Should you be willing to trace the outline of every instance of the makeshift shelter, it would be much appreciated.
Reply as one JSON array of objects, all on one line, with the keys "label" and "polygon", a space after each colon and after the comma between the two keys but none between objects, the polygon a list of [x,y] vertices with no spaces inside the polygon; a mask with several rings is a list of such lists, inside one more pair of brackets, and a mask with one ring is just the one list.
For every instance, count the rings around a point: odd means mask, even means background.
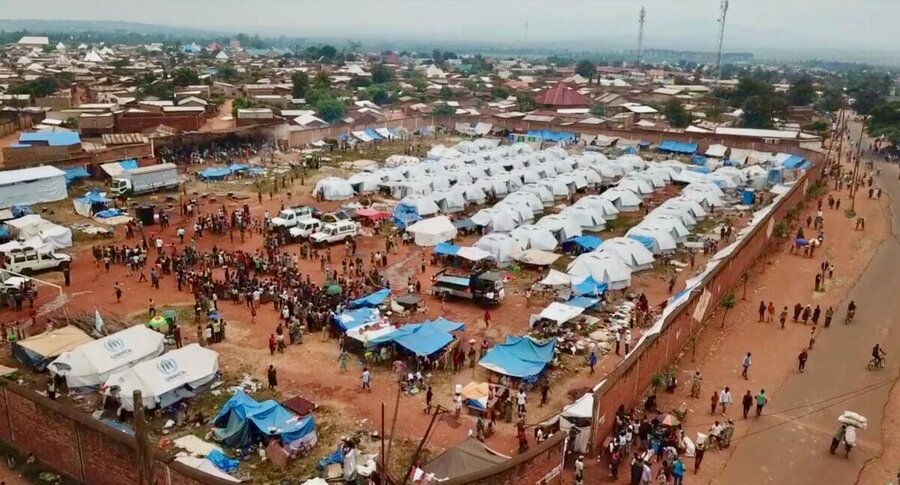
[{"label": "makeshift shelter", "polygon": [[90,175],[84,167],[74,167],[70,168],[62,168],[65,174],[66,184],[70,185],[76,181],[82,179],[90,177]]},{"label": "makeshift shelter", "polygon": [[510,234],[511,237],[517,240],[522,249],[535,249],[549,251],[553,251],[556,247],[559,244],[554,235],[550,230],[534,225],[523,225],[513,230]]},{"label": "makeshift shelter", "polygon": [[433,475],[435,481],[444,481],[473,473],[493,467],[509,459],[509,457],[500,454],[486,446],[475,438],[470,437],[461,443],[445,451],[420,468],[428,475]]},{"label": "makeshift shelter", "polygon": [[643,245],[654,254],[660,254],[669,253],[675,251],[677,244],[674,238],[666,231],[662,229],[652,228],[642,228],[634,227],[627,232],[626,236],[637,241]]},{"label": "makeshift shelter", "polygon": [[142,402],[145,409],[167,408],[183,400],[197,395],[210,387],[218,375],[218,353],[213,350],[202,347],[198,344],[194,343],[176,349],[156,358],[138,363],[133,367],[122,372],[111,375],[104,384],[104,393],[108,395],[116,394],[123,409],[130,411],[134,410],[133,394],[136,389],[141,391]]},{"label": "makeshift shelter", "polygon": [[494,233],[481,237],[474,245],[474,246],[487,252],[497,261],[498,265],[503,266],[507,265],[512,261],[513,257],[523,250],[520,243],[514,238],[507,234]]},{"label": "makeshift shelter", "polygon": [[515,260],[527,265],[542,266],[549,266],[562,256],[552,252],[535,249],[528,249],[513,257]]},{"label": "makeshift shelter", "polygon": [[226,446],[232,448],[242,448],[270,438],[278,439],[287,450],[292,451],[302,446],[315,446],[317,439],[315,423],[312,416],[299,417],[274,400],[258,402],[239,389],[223,406],[216,417],[212,421],[214,439]]},{"label": "makeshift shelter", "polygon": [[98,387],[112,375],[123,371],[142,361],[153,359],[164,352],[164,336],[142,325],[138,325],[81,345],[70,351],[63,353],[47,366],[51,374],[63,376],[66,380],[69,390],[87,390]]},{"label": "makeshift shelter", "polygon": [[605,241],[597,248],[604,252],[616,254],[632,271],[638,271],[650,269],[654,260],[653,253],[644,245],[640,242],[629,237],[617,237]]},{"label": "makeshift shelter", "polygon": [[377,344],[392,343],[418,356],[427,356],[435,354],[449,345],[455,339],[450,333],[463,330],[464,324],[442,319],[436,321],[419,324],[406,325],[384,336],[371,340],[369,344]]},{"label": "makeshift shelter", "polygon": [[578,236],[562,242],[562,246],[565,251],[570,252],[574,251],[574,248],[578,248],[578,253],[596,250],[604,240],[596,236]]},{"label": "makeshift shelter", "polygon": [[351,301],[348,305],[350,309],[354,309],[368,307],[377,307],[383,304],[391,295],[391,290],[387,288],[384,288],[357,299]]},{"label": "makeshift shelter", "polygon": [[203,180],[207,181],[214,180],[222,180],[231,175],[232,175],[232,171],[226,167],[211,167],[203,170],[198,173],[199,177]]},{"label": "makeshift shelter", "polygon": [[571,445],[576,453],[588,453],[590,445],[590,435],[591,424],[593,417],[593,410],[594,402],[592,393],[587,393],[573,403],[565,406],[560,414],[540,424],[542,426],[548,427],[558,423],[561,432],[568,433],[572,428],[576,428],[579,432],[574,434],[574,439]]},{"label": "makeshift shelter", "polygon": [[496,345],[487,351],[483,358],[479,361],[479,365],[489,370],[512,377],[523,379],[527,381],[532,381],[542,374],[554,357],[555,353],[556,341],[552,340],[544,343],[537,342],[528,337],[520,337],[509,335],[505,343]]},{"label": "makeshift shelter", "polygon": [[381,313],[375,308],[363,308],[344,312],[334,317],[334,323],[344,332],[361,326],[381,320]]},{"label": "makeshift shelter", "polygon": [[569,264],[567,272],[570,276],[584,278],[590,276],[596,281],[606,283],[611,290],[617,290],[627,288],[630,284],[632,271],[618,256],[613,253],[602,251],[595,251],[588,253],[582,254]]},{"label": "makeshift shelter", "polygon": [[545,277],[539,281],[539,284],[550,287],[568,287],[571,283],[571,278],[568,274],[552,269],[550,269]]},{"label": "makeshift shelter", "polygon": [[353,187],[348,181],[337,177],[327,177],[318,181],[315,186],[313,192],[314,197],[320,196],[326,200],[344,200],[352,198],[355,194]]},{"label": "makeshift shelter", "polygon": [[62,200],[68,197],[65,172],[52,166],[40,166],[36,167],[14,170],[8,170],[0,172],[0,208],[6,208],[16,205],[29,205]]},{"label": "makeshift shelter", "polygon": [[486,411],[489,397],[491,393],[490,388],[490,383],[486,382],[476,382],[472,381],[463,387],[460,394],[463,400],[463,404],[470,408],[480,411]]},{"label": "makeshift shelter", "polygon": [[424,195],[411,195],[402,199],[397,205],[405,205],[414,208],[419,217],[426,217],[431,216],[440,212],[440,208],[430,196]]},{"label": "makeshift shelter", "polygon": [[99,212],[106,210],[111,200],[105,197],[105,194],[98,191],[91,191],[86,193],[84,197],[75,198],[73,201],[75,212],[85,217],[90,217]]},{"label": "makeshift shelter", "polygon": [[93,340],[90,336],[75,326],[67,326],[45,332],[17,341],[13,345],[13,354],[18,361],[37,371],[43,371],[52,360],[59,356]]},{"label": "makeshift shelter", "polygon": [[407,227],[406,231],[413,235],[416,245],[421,246],[434,246],[440,243],[451,240],[457,236],[457,230],[448,217],[444,216],[439,216],[421,220]]},{"label": "makeshift shelter", "polygon": [[575,306],[571,306],[560,302],[552,302],[540,312],[540,317],[554,322],[558,324],[562,324],[580,315],[584,312],[584,308]]},{"label": "makeshift shelter", "polygon": [[572,289],[573,293],[578,296],[587,295],[598,297],[602,296],[604,292],[608,289],[607,283],[596,281],[590,275],[577,283],[573,279]]}]

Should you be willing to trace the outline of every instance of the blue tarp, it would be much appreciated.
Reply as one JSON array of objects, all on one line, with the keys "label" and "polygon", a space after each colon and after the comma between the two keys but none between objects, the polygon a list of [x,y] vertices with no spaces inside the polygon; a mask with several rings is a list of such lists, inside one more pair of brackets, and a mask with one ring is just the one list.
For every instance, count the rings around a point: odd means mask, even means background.
[{"label": "blue tarp", "polygon": [[685,168],[687,170],[698,173],[706,174],[711,172],[710,168],[706,167],[707,166],[690,165],[686,165]]},{"label": "blue tarp", "polygon": [[449,333],[442,331],[436,327],[431,325],[423,324],[419,328],[393,339],[396,344],[408,350],[418,356],[425,356],[433,354],[447,346],[453,341],[453,337]]},{"label": "blue tarp", "polygon": [[364,129],[366,130],[362,130],[373,140],[382,140],[385,138],[379,134],[373,129],[369,128]]},{"label": "blue tarp", "polygon": [[15,205],[10,207],[10,211],[13,217],[14,218],[18,218],[26,216],[34,213],[29,206],[19,205]]},{"label": "blue tarp", "polygon": [[109,209],[95,213],[95,217],[104,218],[108,218],[117,217],[125,214],[121,210],[117,209]]},{"label": "blue tarp", "polygon": [[651,251],[656,243],[654,239],[650,237],[646,236],[638,235],[629,235],[627,237],[640,243],[645,247]]},{"label": "blue tarp", "polygon": [[81,142],[79,134],[75,132],[29,132],[27,133],[21,133],[18,140],[20,144],[30,145],[41,145],[45,144],[49,146],[68,146],[80,144]]},{"label": "blue tarp", "polygon": [[123,170],[131,170],[136,169],[138,168],[138,164],[136,159],[126,159],[128,160],[123,160],[118,162],[120,166]]},{"label": "blue tarp", "polygon": [[393,212],[393,220],[395,225],[403,231],[407,226],[420,220],[421,218],[418,213],[416,207],[405,203],[398,203]]},{"label": "blue tarp", "polygon": [[359,309],[346,311],[334,317],[334,323],[344,331],[346,331],[361,326],[376,319],[378,314],[373,308],[360,308]]},{"label": "blue tarp", "polygon": [[782,162],[782,166],[786,169],[792,170],[801,169],[808,169],[812,166],[810,162],[804,158],[796,155],[792,155],[786,159]]},{"label": "blue tarp", "polygon": [[594,236],[586,235],[588,236],[579,236],[571,238],[563,242],[564,246],[568,244],[574,244],[588,251],[592,251],[598,248],[603,241],[600,237]]},{"label": "blue tarp", "polygon": [[342,464],[344,456],[343,443],[339,443],[336,448],[335,451],[318,462],[317,469],[321,471],[325,469],[328,465],[333,464]]},{"label": "blue tarp", "polygon": [[692,155],[691,159],[691,163],[694,165],[699,166],[705,166],[707,162],[707,158],[701,155]]},{"label": "blue tarp", "polygon": [[631,146],[630,146],[622,150],[622,154],[629,155],[635,155],[639,152],[638,151],[635,147]]},{"label": "blue tarp", "polygon": [[390,289],[382,289],[350,302],[349,308],[353,309],[365,307],[376,307],[382,304],[390,295]]},{"label": "blue tarp", "polygon": [[219,413],[212,421],[214,427],[213,432],[218,441],[229,447],[238,448],[257,443],[264,437],[278,437],[289,449],[293,443],[302,441],[315,444],[315,423],[311,416],[299,417],[273,400],[258,402],[240,390],[225,403]]},{"label": "blue tarp", "polygon": [[435,246],[433,250],[435,254],[446,255],[454,255],[458,253],[461,247],[448,243],[444,243],[440,243]]},{"label": "blue tarp", "polygon": [[90,176],[84,167],[75,167],[73,168],[64,168],[66,183],[68,185],[79,179],[86,178]]},{"label": "blue tarp", "polygon": [[[392,332],[370,340],[368,344],[375,345],[380,345],[394,342],[399,343],[400,339],[420,332],[423,327],[430,328],[422,336],[436,335],[438,332],[446,335],[451,338],[448,340],[442,336],[438,338],[447,342],[436,349],[438,350],[449,343],[452,339],[450,333],[463,330],[465,324],[452,321],[439,317],[438,319],[427,321],[421,323],[405,325]],[[406,344],[403,346],[409,348]]]},{"label": "blue tarp", "polygon": [[239,461],[234,459],[230,459],[217,449],[214,449],[205,457],[216,466],[220,470],[226,473],[230,473],[238,469]]},{"label": "blue tarp", "polygon": [[590,308],[600,303],[600,299],[581,296],[572,299],[564,304],[575,307],[586,308],[584,309]]},{"label": "blue tarp", "polygon": [[236,163],[232,164],[227,168],[233,173],[235,173],[246,170],[249,168],[247,165]]},{"label": "blue tarp", "polygon": [[658,149],[660,151],[677,153],[688,154],[692,154],[696,152],[698,148],[698,145],[694,143],[679,142],[675,141],[667,140],[659,144]]},{"label": "blue tarp", "polygon": [[769,169],[767,176],[767,183],[772,184],[780,184],[783,179],[783,174],[781,169]]},{"label": "blue tarp", "polygon": [[589,275],[586,279],[577,284],[573,285],[573,293],[578,296],[585,295],[600,295],[608,289],[608,285],[603,282],[599,282],[595,280]]},{"label": "blue tarp", "polygon": [[529,130],[527,134],[529,136],[541,137],[545,141],[574,141],[576,137],[575,133],[569,132],[560,132],[548,130]]},{"label": "blue tarp", "polygon": [[10,234],[8,226],[4,224],[0,225],[0,241],[4,241],[10,238]]},{"label": "blue tarp", "polygon": [[200,177],[205,180],[219,180],[223,179],[228,176],[233,172],[227,168],[208,168],[200,171]]},{"label": "blue tarp", "polygon": [[544,343],[538,343],[528,338],[513,336],[508,336],[506,343],[496,345],[488,351],[478,364],[495,372],[509,376],[528,380],[541,374],[554,357],[555,347],[555,339]]}]

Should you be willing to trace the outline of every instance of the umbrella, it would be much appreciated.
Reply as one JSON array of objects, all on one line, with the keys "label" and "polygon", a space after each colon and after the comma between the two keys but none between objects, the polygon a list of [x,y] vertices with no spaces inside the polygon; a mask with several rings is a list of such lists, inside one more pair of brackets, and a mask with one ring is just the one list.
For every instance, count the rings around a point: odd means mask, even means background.
[{"label": "umbrella", "polygon": [[329,285],[326,289],[326,294],[329,295],[337,295],[341,294],[342,291],[340,286],[336,285],[332,284],[334,285]]},{"label": "umbrella", "polygon": [[666,426],[670,426],[673,427],[678,425],[679,424],[679,420],[674,416],[670,414],[669,414],[664,417],[662,421],[662,425]]},{"label": "umbrella", "polygon": [[176,320],[177,316],[177,312],[174,310],[165,310],[162,315],[165,319],[173,322]]},{"label": "umbrella", "polygon": [[157,330],[164,326],[167,326],[168,324],[167,320],[162,316],[156,316],[148,322],[148,326],[153,329]]}]

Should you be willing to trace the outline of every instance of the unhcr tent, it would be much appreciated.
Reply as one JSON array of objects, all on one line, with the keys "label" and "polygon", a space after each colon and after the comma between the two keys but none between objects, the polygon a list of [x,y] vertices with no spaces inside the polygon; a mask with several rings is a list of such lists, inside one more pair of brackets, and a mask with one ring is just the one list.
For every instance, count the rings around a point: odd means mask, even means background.
[{"label": "unhcr tent", "polygon": [[156,358],[139,363],[133,367],[122,372],[111,375],[104,386],[104,393],[109,395],[117,391],[122,408],[130,412],[134,410],[133,394],[135,390],[141,390],[143,406],[147,409],[166,408],[183,400],[194,396],[206,390],[218,376],[218,353],[194,343],[177,349]]},{"label": "unhcr tent", "polygon": [[655,229],[634,227],[627,232],[626,236],[637,241],[643,245],[654,254],[669,253],[675,251],[677,244],[674,238],[666,231],[662,229]]},{"label": "unhcr tent", "polygon": [[67,199],[66,174],[61,170],[51,166],[40,166],[36,167],[16,170],[8,170],[0,172],[0,208],[6,208],[16,205],[29,205]]},{"label": "unhcr tent", "polygon": [[142,325],[138,325],[79,346],[73,350],[62,354],[47,366],[51,374],[65,377],[69,390],[85,390],[98,387],[112,375],[123,371],[140,362],[155,358],[164,352],[164,336]]},{"label": "unhcr tent", "polygon": [[599,247],[602,251],[615,254],[624,261],[627,266],[633,271],[638,271],[650,269],[654,260],[653,253],[643,244],[637,240],[629,237],[616,237],[603,242]]},{"label": "unhcr tent", "polygon": [[616,254],[600,250],[580,255],[568,266],[567,272],[571,277],[579,278],[592,277],[595,281],[606,283],[611,290],[625,289],[631,284],[631,269]]},{"label": "unhcr tent", "polygon": [[505,343],[496,345],[490,349],[480,361],[479,365],[487,369],[507,376],[531,380],[543,373],[547,366],[554,358],[556,342],[552,340],[544,343],[539,343],[527,337],[520,337],[509,335]]},{"label": "unhcr tent", "polygon": [[517,240],[521,248],[526,249],[534,248],[539,250],[552,251],[555,249],[558,243],[552,232],[550,230],[533,225],[523,225],[513,230],[510,234],[511,237]]},{"label": "unhcr tent", "polygon": [[481,237],[473,246],[489,253],[497,261],[498,265],[503,266],[507,265],[512,261],[513,257],[520,253],[523,249],[518,241],[509,235],[505,234],[494,233]]},{"label": "unhcr tent", "polygon": [[619,212],[633,212],[639,210],[641,203],[640,197],[630,190],[623,188],[615,187],[604,192],[598,196],[611,202]]},{"label": "unhcr tent", "polygon": [[214,437],[217,441],[230,448],[241,448],[261,441],[270,437],[279,439],[286,449],[295,450],[303,445],[315,446],[317,439],[315,423],[312,416],[299,417],[274,400],[258,402],[240,390],[224,404],[217,416],[212,420]]},{"label": "unhcr tent", "polygon": [[434,480],[440,482],[483,470],[493,467],[509,459],[509,457],[500,454],[490,449],[475,438],[470,437],[461,443],[445,451],[423,466],[422,470],[427,474],[434,476]]},{"label": "unhcr tent", "polygon": [[13,348],[13,354],[18,361],[37,371],[43,371],[51,361],[63,353],[71,351],[81,345],[94,341],[91,337],[75,326],[67,326],[32,336],[14,343]]},{"label": "unhcr tent", "polygon": [[355,194],[352,185],[346,180],[336,177],[326,177],[316,183],[313,192],[314,196],[320,195],[326,200],[344,200],[352,198]]},{"label": "unhcr tent", "polygon": [[407,227],[407,231],[414,235],[415,243],[419,246],[433,246],[451,240],[457,236],[457,229],[446,216],[439,216],[421,220]]}]

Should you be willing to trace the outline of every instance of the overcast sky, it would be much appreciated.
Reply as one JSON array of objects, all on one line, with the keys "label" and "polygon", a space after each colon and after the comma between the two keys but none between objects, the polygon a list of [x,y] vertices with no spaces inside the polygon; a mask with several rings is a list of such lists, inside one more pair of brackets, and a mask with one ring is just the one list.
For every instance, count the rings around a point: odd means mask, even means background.
[{"label": "overcast sky", "polygon": [[[528,45],[569,42],[581,49],[594,45],[598,49],[631,47],[636,43],[639,6],[646,6],[645,48],[715,50],[719,0],[306,0],[0,0],[0,17],[64,20],[116,20],[208,29],[294,35],[308,38],[359,39],[416,39],[422,41],[482,41],[520,44],[525,42],[525,26],[528,22]],[[732,0],[727,17],[726,44],[727,51],[792,51],[821,52],[832,50],[892,51],[900,44],[900,30],[895,23],[900,16],[900,0]]]}]

